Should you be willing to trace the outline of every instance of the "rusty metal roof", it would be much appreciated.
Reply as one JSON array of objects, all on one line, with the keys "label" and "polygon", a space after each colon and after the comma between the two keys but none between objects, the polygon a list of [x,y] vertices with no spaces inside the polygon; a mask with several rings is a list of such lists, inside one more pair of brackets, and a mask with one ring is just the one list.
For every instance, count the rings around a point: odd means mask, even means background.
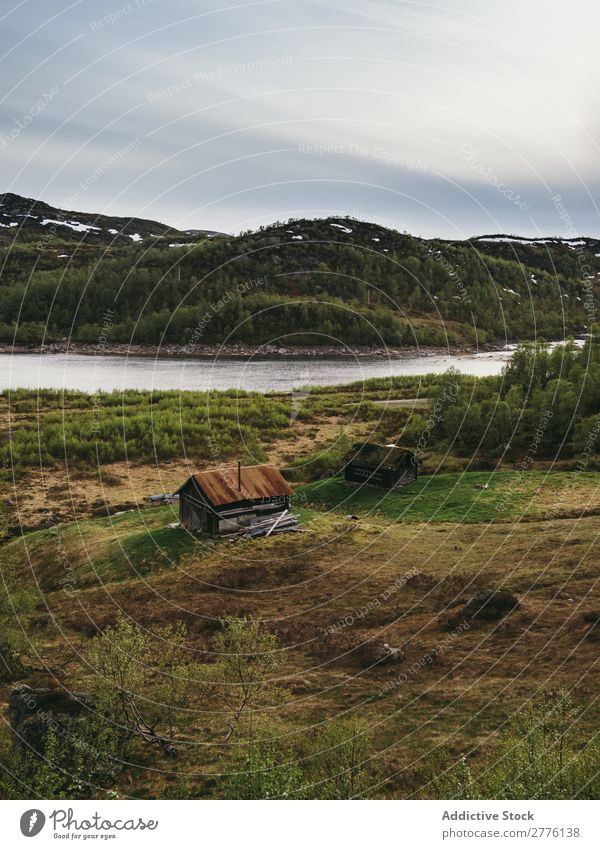
[{"label": "rusty metal roof", "polygon": [[210,470],[199,472],[191,476],[188,480],[194,480],[213,506],[221,506],[241,501],[290,495],[294,492],[276,467],[269,465],[256,465],[241,468],[241,488],[238,488],[238,467],[233,467]]}]

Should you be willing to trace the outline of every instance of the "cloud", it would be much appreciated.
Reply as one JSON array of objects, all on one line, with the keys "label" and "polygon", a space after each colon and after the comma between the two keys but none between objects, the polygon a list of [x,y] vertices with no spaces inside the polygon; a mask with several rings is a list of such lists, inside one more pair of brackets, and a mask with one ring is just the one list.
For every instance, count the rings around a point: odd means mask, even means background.
[{"label": "cloud", "polygon": [[[90,2],[46,4],[36,0],[16,10],[3,23],[2,77],[16,87],[0,106],[0,133],[26,113],[52,83],[60,93],[3,154],[14,182],[2,187],[60,204],[88,174],[138,137],[141,142],[92,183],[80,198],[82,210],[145,215],[183,226],[212,227],[231,231],[291,215],[355,213],[425,235],[465,235],[498,229],[527,234],[561,231],[551,196],[560,191],[580,232],[598,233],[598,212],[595,206],[600,65],[591,37],[598,25],[598,12],[583,1],[567,7],[555,0],[525,4],[511,0],[496,8],[462,0],[445,9],[421,2],[311,0],[302,4],[286,0],[198,8],[192,0],[133,0],[101,8]],[[310,145],[342,151],[314,155],[301,150]],[[475,152],[475,163],[459,153],[467,145]]]}]

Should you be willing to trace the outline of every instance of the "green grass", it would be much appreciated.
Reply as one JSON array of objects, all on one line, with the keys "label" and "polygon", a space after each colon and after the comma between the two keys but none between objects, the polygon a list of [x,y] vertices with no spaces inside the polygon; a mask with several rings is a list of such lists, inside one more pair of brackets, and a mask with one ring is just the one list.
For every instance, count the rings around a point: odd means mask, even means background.
[{"label": "green grass", "polygon": [[177,520],[177,507],[163,506],[106,518],[87,519],[82,521],[60,524],[54,529],[34,531],[0,546],[0,568],[10,567],[26,574],[31,565],[42,588],[47,591],[59,589],[65,581],[72,582],[75,588],[82,588],[99,582],[106,583],[143,576],[172,566],[184,555],[194,550],[196,542],[190,535],[179,529],[170,529],[167,524]]},{"label": "green grass", "polygon": [[[381,519],[405,522],[457,522],[467,524],[510,521],[523,517],[548,519],[584,513],[600,513],[599,481],[596,473],[540,472],[501,472],[447,473],[421,477],[412,484],[391,492],[374,487],[348,485],[339,477],[298,487],[292,510],[306,526],[329,511],[335,516],[351,513],[376,522]],[[29,578],[32,568],[43,591],[56,591],[68,580],[77,589],[113,582],[136,580],[175,566],[188,554],[202,551],[196,539],[180,529],[172,529],[167,526],[177,520],[177,506],[162,506],[131,511],[121,515],[61,524],[55,528],[35,531],[0,545],[0,568],[24,579]]]},{"label": "green grass", "polygon": [[[168,525],[178,520],[178,507],[167,505],[136,510],[104,518],[94,518],[59,524],[55,528],[33,531],[0,544],[0,571],[9,570],[13,575],[30,578],[32,568],[43,591],[50,592],[60,589],[67,581],[77,590],[96,585],[142,578],[173,567],[185,556],[193,552],[201,553],[209,537],[194,537],[180,528],[170,529]],[[322,516],[321,512],[302,503],[292,506],[302,525],[308,525],[313,518]],[[219,545],[227,545],[225,541],[214,540]]]},{"label": "green grass", "polygon": [[[460,473],[446,473],[420,477],[413,483],[391,492],[372,486],[351,486],[338,477],[312,483],[298,489],[306,496],[308,504],[338,512],[379,516],[394,520],[478,523],[514,519],[525,514],[529,516],[542,515],[552,506],[552,500],[561,507],[559,513],[565,513],[583,487],[594,489],[598,484],[597,476],[592,473],[577,475],[568,472],[560,473],[530,472],[520,475],[515,472],[464,472]],[[547,506],[538,506],[530,501],[542,485],[547,500]],[[560,494],[570,487],[571,491],[565,500]],[[488,489],[479,488],[487,483]]]},{"label": "green grass", "polygon": [[[0,544],[0,571],[9,570],[18,576],[30,577],[32,567],[41,588],[46,592],[58,590],[67,582],[80,589],[96,585],[142,578],[176,566],[185,555],[202,552],[202,543],[206,544],[207,537],[194,537],[180,528],[170,529],[168,525],[178,520],[178,507],[167,505],[131,511],[105,518],[94,518],[59,524],[56,528],[33,531]],[[323,513],[303,504],[292,508],[302,524],[306,524]]]},{"label": "green grass", "polygon": [[105,555],[92,558],[94,568],[103,581],[119,579],[126,577],[141,577],[176,564],[180,558],[194,549],[195,539],[181,529],[168,528],[168,524],[177,520],[176,509],[174,514],[171,508],[163,507],[137,514],[133,526],[117,529],[114,540]]}]

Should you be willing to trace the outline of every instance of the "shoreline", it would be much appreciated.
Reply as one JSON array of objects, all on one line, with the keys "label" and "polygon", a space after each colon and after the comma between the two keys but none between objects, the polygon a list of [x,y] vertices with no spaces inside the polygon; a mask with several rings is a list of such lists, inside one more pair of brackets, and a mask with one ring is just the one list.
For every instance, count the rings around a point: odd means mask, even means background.
[{"label": "shoreline", "polygon": [[488,344],[479,348],[452,346],[392,347],[388,348],[363,346],[290,346],[265,345],[261,346],[245,345],[188,345],[184,346],[172,345],[159,346],[149,345],[129,345],[125,343],[97,344],[59,342],[43,345],[22,345],[0,344],[0,354],[37,354],[50,355],[67,354],[96,356],[144,357],[158,359],[189,359],[242,358],[269,359],[292,358],[327,358],[336,359],[352,357],[360,358],[403,359],[419,356],[424,357],[471,355],[478,353],[505,351],[505,346]]}]

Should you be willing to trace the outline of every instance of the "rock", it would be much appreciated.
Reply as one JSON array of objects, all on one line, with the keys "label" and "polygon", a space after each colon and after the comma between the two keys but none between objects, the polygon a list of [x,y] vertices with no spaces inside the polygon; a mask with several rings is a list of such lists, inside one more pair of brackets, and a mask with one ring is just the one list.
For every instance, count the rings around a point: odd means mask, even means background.
[{"label": "rock", "polygon": [[53,527],[57,525],[61,522],[61,518],[54,514],[49,514],[44,516],[40,522],[40,526],[45,528],[49,527]]},{"label": "rock", "polygon": [[402,648],[398,647],[393,647],[386,643],[382,643],[377,639],[371,639],[363,643],[356,649],[358,657],[362,666],[367,668],[382,665],[390,665],[400,662],[405,659],[405,654]]},{"label": "rock", "polygon": [[582,621],[586,627],[586,631],[585,638],[595,641],[600,641],[600,611],[595,610],[584,613],[582,617]]},{"label": "rock", "polygon": [[399,647],[393,647],[386,643],[385,643],[380,651],[376,662],[380,664],[390,664],[402,661],[405,657],[404,651]]}]

